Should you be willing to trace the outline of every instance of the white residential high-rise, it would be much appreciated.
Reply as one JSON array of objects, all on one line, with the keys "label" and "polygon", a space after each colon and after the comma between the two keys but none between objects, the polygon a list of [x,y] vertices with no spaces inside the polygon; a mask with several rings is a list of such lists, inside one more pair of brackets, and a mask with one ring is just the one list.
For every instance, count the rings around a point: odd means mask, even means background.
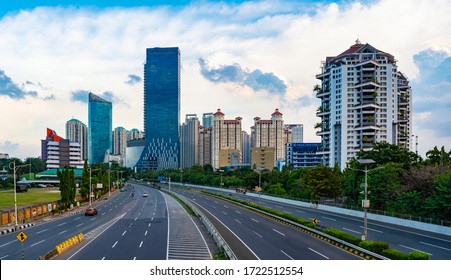
[{"label": "white residential high-rise", "polygon": [[349,49],[334,57],[327,57],[325,62],[322,62],[321,73],[315,76],[321,81],[321,85],[315,86],[316,96],[321,102],[316,115],[322,119],[316,125],[322,144],[319,153],[323,155],[323,164],[333,167],[336,161],[341,169],[345,168],[347,162],[361,150],[371,150],[375,142],[387,142],[391,144],[397,144],[407,149],[410,149],[410,139],[412,123],[412,116],[411,112],[412,104],[411,88],[407,79],[398,69],[394,56],[390,54],[379,50],[368,44],[361,44],[358,40]]},{"label": "white residential high-rise", "polygon": [[241,148],[242,154],[242,164],[251,164],[251,141],[250,136],[246,131],[242,131],[242,150]]},{"label": "white residential high-rise", "polygon": [[66,122],[66,139],[67,139],[71,142],[75,142],[80,144],[81,150],[81,154],[82,160],[87,160],[88,158],[88,129],[86,125],[82,122],[76,119],[72,119]]}]

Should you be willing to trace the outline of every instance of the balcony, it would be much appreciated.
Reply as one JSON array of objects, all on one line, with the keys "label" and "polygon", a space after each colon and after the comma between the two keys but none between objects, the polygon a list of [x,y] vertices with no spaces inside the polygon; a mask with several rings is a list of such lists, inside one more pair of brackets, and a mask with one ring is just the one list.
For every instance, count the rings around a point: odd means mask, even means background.
[{"label": "balcony", "polygon": [[316,134],[318,136],[328,135],[330,134],[330,130],[323,130],[321,131],[317,131]]},{"label": "balcony", "polygon": [[317,92],[316,95],[317,98],[322,98],[327,96],[330,95],[330,91],[319,91],[321,92]]},{"label": "balcony", "polygon": [[374,102],[374,103],[369,102],[367,103],[361,103],[354,105],[354,109],[358,110],[360,109],[364,110],[362,109],[380,109],[380,105]]},{"label": "balcony", "polygon": [[321,117],[326,115],[330,115],[330,111],[326,110],[328,111],[317,111],[316,115],[317,117]]},{"label": "balcony", "polygon": [[381,130],[380,126],[377,125],[373,123],[371,123],[367,122],[369,123],[364,123],[356,125],[354,128],[354,130],[361,130],[359,131],[368,130]]}]

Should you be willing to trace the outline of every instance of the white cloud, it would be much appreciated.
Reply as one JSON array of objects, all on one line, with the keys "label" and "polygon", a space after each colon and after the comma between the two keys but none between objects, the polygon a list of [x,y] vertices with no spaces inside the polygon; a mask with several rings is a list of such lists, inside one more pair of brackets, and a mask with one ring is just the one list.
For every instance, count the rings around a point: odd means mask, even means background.
[{"label": "white cloud", "polygon": [[[321,60],[340,53],[348,48],[358,36],[363,43],[367,42],[379,49],[393,54],[398,61],[399,69],[412,79],[420,75],[412,56],[426,49],[450,51],[451,4],[445,0],[423,0],[402,2],[385,0],[368,4],[353,3],[340,5],[309,4],[280,0],[276,1],[254,1],[241,4],[212,3],[204,2],[180,8],[140,8],[95,10],[87,8],[39,8],[7,16],[0,20],[0,68],[18,84],[28,81],[45,84],[45,88],[34,88],[40,97],[55,97],[46,101],[28,96],[22,100],[14,100],[0,95],[0,105],[3,116],[13,116],[1,129],[0,142],[9,141],[20,144],[21,149],[14,151],[20,157],[40,155],[40,140],[45,136],[45,127],[51,127],[64,137],[64,123],[73,117],[87,123],[87,105],[71,102],[71,93],[81,89],[100,94],[106,92],[113,93],[117,100],[127,101],[113,103],[113,126],[143,129],[142,87],[129,85],[123,82],[131,73],[142,75],[146,47],[179,46],[182,54],[182,114],[212,112],[221,107],[227,118],[243,117],[244,129],[249,130],[255,115],[267,119],[276,107],[280,109],[287,123],[304,123],[305,141],[319,141],[312,126],[318,121],[314,111],[319,103],[312,93]],[[251,94],[250,88],[224,84],[214,84],[202,78],[198,61],[202,56],[213,66],[239,64],[249,69],[260,69],[266,73],[272,73],[288,84],[285,96]]]}]

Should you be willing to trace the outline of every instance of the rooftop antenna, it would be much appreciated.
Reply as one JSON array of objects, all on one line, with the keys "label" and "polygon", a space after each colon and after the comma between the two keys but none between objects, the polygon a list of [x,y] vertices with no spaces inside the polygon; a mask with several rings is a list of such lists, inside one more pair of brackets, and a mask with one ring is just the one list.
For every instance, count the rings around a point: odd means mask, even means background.
[{"label": "rooftop antenna", "polygon": [[357,35],[357,40],[354,42],[357,44],[361,44],[361,43],[359,39],[359,35]]}]

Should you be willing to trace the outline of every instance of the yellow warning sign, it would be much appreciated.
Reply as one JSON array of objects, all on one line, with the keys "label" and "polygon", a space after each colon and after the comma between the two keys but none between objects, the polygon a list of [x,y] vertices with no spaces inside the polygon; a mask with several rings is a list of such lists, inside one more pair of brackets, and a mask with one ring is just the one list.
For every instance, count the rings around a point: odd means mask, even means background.
[{"label": "yellow warning sign", "polygon": [[20,232],[16,237],[19,241],[23,243],[28,237],[24,232]]},{"label": "yellow warning sign", "polygon": [[318,219],[317,218],[313,218],[312,221],[312,222],[315,226],[318,222]]}]

